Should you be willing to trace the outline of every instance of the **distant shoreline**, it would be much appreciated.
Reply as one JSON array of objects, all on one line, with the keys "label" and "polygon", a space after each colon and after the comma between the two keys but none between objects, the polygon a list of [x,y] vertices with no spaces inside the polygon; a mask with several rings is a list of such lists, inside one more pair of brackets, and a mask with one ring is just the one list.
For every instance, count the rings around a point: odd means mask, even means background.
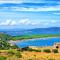
[{"label": "distant shoreline", "polygon": [[17,42],[21,42],[25,41],[30,40],[42,39],[45,40],[49,38],[60,38],[60,37],[48,37],[44,38],[38,38],[28,39],[16,40],[17,41],[10,40],[9,43],[11,44],[15,44]]}]

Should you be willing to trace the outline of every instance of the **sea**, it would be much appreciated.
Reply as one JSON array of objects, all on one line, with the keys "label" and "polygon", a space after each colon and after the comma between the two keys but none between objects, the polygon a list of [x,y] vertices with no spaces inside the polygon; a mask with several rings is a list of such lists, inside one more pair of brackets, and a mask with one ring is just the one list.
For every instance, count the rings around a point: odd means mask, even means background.
[{"label": "sea", "polygon": [[18,42],[14,43],[20,48],[23,48],[28,46],[32,46],[43,47],[48,46],[52,46],[56,43],[60,42],[60,38],[43,38],[41,39],[32,39],[34,40],[31,39],[23,41]]}]

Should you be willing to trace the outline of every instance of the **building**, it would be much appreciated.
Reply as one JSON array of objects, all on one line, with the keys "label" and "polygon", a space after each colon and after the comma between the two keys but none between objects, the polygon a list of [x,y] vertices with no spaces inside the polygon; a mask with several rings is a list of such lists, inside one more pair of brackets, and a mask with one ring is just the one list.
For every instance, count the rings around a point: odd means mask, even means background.
[{"label": "building", "polygon": [[54,48],[60,49],[60,43],[55,43],[54,46]]}]

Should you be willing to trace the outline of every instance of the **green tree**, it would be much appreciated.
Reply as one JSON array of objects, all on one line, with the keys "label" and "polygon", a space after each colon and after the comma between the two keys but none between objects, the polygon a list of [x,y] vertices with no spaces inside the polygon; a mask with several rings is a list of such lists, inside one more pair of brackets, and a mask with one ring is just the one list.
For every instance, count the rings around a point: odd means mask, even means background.
[{"label": "green tree", "polygon": [[58,53],[58,49],[53,49],[52,52],[57,53]]},{"label": "green tree", "polygon": [[50,53],[51,52],[50,49],[44,49],[43,52]]},{"label": "green tree", "polygon": [[18,58],[22,58],[22,56],[20,52],[18,50],[15,54]]},{"label": "green tree", "polygon": [[0,60],[6,60],[6,57],[2,56],[0,56]]}]

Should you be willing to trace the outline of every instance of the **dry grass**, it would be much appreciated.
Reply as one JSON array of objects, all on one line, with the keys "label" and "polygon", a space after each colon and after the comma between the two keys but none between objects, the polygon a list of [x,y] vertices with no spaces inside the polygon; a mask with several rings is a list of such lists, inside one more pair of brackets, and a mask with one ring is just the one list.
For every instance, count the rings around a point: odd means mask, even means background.
[{"label": "dry grass", "polygon": [[38,52],[27,52],[29,51],[25,52],[27,51],[23,52],[23,57],[25,58],[29,58],[33,59],[31,58],[39,59],[43,59],[47,60],[53,58],[51,59],[59,60],[60,58],[60,53],[55,53],[57,54],[52,53],[48,53]]},{"label": "dry grass", "polygon": [[[26,60],[30,59],[35,60],[47,60],[51,59],[60,60],[60,53],[50,53],[38,52],[33,52],[27,51],[21,52],[22,56],[22,58],[19,58],[14,55],[12,56],[8,56],[7,51],[9,50],[0,50],[0,56],[2,56],[6,57],[6,60]],[[12,50],[15,52],[16,52],[16,50]]]}]

